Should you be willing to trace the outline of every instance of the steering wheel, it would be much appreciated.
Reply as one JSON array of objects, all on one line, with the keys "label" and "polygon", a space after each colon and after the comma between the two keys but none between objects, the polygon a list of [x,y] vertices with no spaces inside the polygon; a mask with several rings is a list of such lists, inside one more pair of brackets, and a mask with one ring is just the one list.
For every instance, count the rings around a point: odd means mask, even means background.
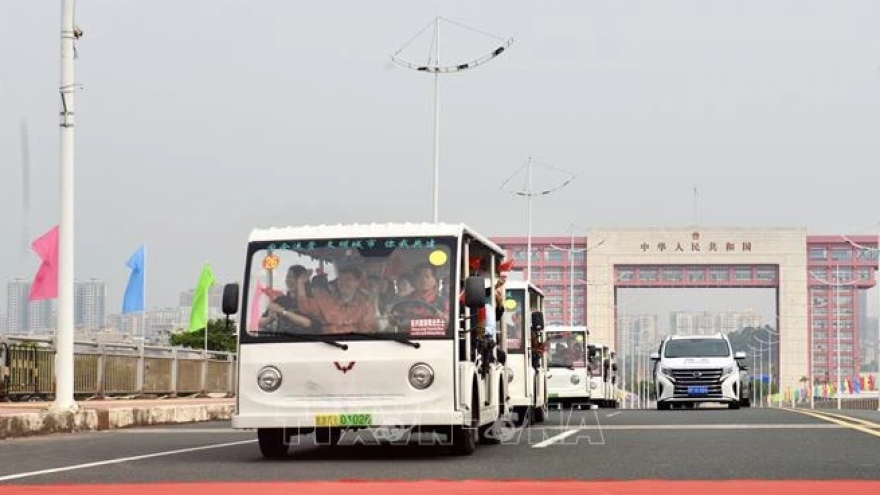
[{"label": "steering wheel", "polygon": [[413,319],[426,318],[442,318],[445,322],[448,316],[443,312],[429,303],[419,300],[404,300],[393,304],[388,313],[390,322],[395,326],[409,326],[409,321]]}]

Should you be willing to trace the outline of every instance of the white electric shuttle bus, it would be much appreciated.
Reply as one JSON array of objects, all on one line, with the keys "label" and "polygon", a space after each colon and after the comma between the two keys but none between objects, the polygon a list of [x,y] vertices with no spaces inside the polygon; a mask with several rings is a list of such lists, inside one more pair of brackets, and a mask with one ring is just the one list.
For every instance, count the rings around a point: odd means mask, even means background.
[{"label": "white electric shuttle bus", "polygon": [[[345,430],[391,428],[442,434],[456,455],[471,455],[478,444],[500,443],[497,432],[508,412],[504,355],[487,335],[481,317],[495,318],[495,298],[486,296],[495,283],[504,251],[491,241],[462,224],[350,224],[274,228],[252,231],[247,244],[243,286],[228,284],[224,289],[223,310],[228,315],[237,313],[241,302],[236,399],[233,429],[256,429],[260,451],[266,457],[285,457],[292,436],[314,434],[316,443],[335,445]],[[501,350],[507,342],[499,337]]]},{"label": "white electric shuttle bus", "polygon": [[550,402],[560,404],[564,406],[573,405],[586,406],[590,401],[591,395],[590,382],[587,367],[587,348],[589,332],[584,326],[549,326],[544,329],[546,347],[549,355],[548,372],[548,385]]},{"label": "white electric shuttle bus", "polygon": [[545,353],[541,352],[544,293],[532,283],[508,278],[505,284],[505,311],[501,321],[507,337],[507,359],[510,405],[516,415],[516,425],[539,423],[545,420],[548,414],[547,393],[547,363]]},{"label": "white electric shuttle bus", "polygon": [[618,396],[617,379],[618,368],[616,354],[607,345],[591,342],[588,346],[588,373],[590,377],[591,398],[590,402],[600,408],[618,408],[620,400]]}]

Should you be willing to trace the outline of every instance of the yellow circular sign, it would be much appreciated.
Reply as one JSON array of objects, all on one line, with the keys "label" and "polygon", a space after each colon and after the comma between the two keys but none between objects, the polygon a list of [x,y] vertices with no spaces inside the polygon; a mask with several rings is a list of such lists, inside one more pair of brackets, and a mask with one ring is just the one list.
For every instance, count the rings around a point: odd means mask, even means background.
[{"label": "yellow circular sign", "polygon": [[434,266],[440,266],[444,265],[447,261],[448,257],[444,251],[440,250],[436,250],[431,252],[428,258],[429,262]]},{"label": "yellow circular sign", "polygon": [[279,256],[272,254],[267,256],[263,260],[262,265],[264,269],[269,270],[274,270],[278,265],[280,261]]},{"label": "yellow circular sign", "polygon": [[515,310],[517,307],[517,301],[513,299],[508,299],[504,301],[504,305],[505,309],[510,310]]},{"label": "yellow circular sign", "polygon": [[576,337],[576,341],[579,343],[583,342],[584,340],[584,339],[583,335],[577,335]]}]

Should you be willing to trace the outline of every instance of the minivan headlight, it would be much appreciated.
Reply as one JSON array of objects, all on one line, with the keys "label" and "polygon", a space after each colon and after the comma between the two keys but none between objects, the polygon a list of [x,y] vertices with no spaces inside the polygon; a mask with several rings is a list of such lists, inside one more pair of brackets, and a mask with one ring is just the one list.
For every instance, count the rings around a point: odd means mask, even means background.
[{"label": "minivan headlight", "polygon": [[736,365],[728,365],[723,369],[722,374],[722,378],[726,378],[731,375],[736,371]]},{"label": "minivan headlight", "polygon": [[272,392],[278,389],[282,382],[282,375],[278,368],[271,366],[266,366],[260,370],[257,375],[257,381],[259,388],[266,392]]}]

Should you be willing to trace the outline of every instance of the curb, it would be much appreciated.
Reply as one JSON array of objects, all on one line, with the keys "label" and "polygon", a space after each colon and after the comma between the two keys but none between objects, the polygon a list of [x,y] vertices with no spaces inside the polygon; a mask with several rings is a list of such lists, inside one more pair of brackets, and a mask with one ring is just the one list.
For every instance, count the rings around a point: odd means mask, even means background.
[{"label": "curb", "polygon": [[0,416],[0,439],[14,438],[61,433],[75,433],[154,425],[189,423],[231,419],[234,412],[234,404],[201,404],[199,405],[169,405],[142,407],[121,407],[105,409],[85,409],[72,413],[55,413],[46,411],[37,413],[28,413]]}]

